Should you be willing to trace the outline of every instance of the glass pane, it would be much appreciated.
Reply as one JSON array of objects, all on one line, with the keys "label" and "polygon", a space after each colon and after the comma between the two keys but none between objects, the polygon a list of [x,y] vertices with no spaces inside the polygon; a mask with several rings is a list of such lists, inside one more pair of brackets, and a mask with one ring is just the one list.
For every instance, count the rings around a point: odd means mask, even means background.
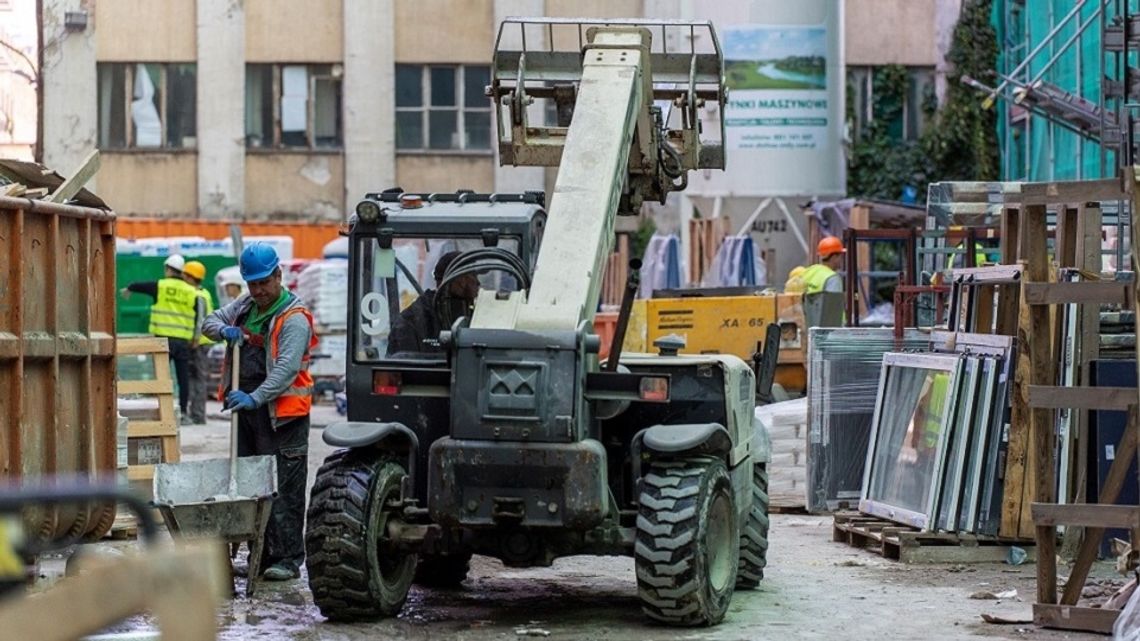
[{"label": "glass pane", "polygon": [[160,113],[161,65],[153,64],[136,64],[132,97],[131,113],[135,147],[145,148],[160,147],[162,143],[162,125]]},{"label": "glass pane", "polygon": [[457,105],[456,88],[456,67],[430,67],[431,87],[431,106],[453,106]]},{"label": "glass pane", "polygon": [[315,79],[314,112],[314,139],[317,147],[339,147],[341,143],[341,84],[339,80],[328,77],[319,77]]},{"label": "glass pane", "polygon": [[310,71],[308,67],[303,65],[289,65],[281,67],[281,94],[280,107],[281,141],[282,146],[297,147],[309,147],[309,113]]},{"label": "glass pane", "polygon": [[489,66],[469,66],[464,68],[464,102],[465,106],[485,108],[490,106],[490,99],[484,93],[486,86],[490,84]]},{"label": "glass pane", "polygon": [[457,126],[457,111],[442,111],[434,110],[429,113],[429,149],[460,149]]},{"label": "glass pane", "polygon": [[396,69],[396,107],[410,107],[423,105],[422,72],[423,67],[416,65],[397,64]]},{"label": "glass pane", "polygon": [[490,112],[482,111],[483,112],[467,111],[464,115],[465,136],[466,148],[471,149],[490,149],[491,143],[491,129]]},{"label": "glass pane", "polygon": [[908,140],[917,140],[924,130],[927,123],[927,114],[933,112],[936,106],[936,102],[933,74],[931,70],[919,68],[911,70],[907,90],[907,130],[906,135]]},{"label": "glass pane", "polygon": [[418,111],[397,111],[396,116],[396,143],[397,149],[424,149],[423,130],[423,112]]},{"label": "glass pane", "polygon": [[172,64],[167,66],[167,127],[166,138],[167,146],[173,148],[196,148],[196,64]]},{"label": "glass pane", "polygon": [[273,145],[273,126],[274,120],[272,86],[272,65],[247,65],[245,98],[246,136],[247,147],[254,148],[269,147]]},{"label": "glass pane", "polygon": [[888,377],[882,403],[892,410],[881,414],[874,445],[874,454],[868,498],[880,503],[922,514],[927,512],[933,485],[933,476],[941,456],[943,420],[951,393],[952,374],[946,371],[894,365],[886,369]]},{"label": "glass pane", "polygon": [[[359,299],[357,307],[358,318],[351,319],[356,342],[354,349],[357,361],[377,361],[393,355],[401,359],[443,360],[446,356],[433,342],[448,325],[441,316],[469,314],[474,300],[474,281],[446,287],[453,294],[440,301],[440,309],[436,309],[437,269],[442,273],[441,260],[448,254],[482,248],[484,243],[479,238],[433,237],[396,238],[393,243],[396,265],[389,273],[380,273],[380,266],[385,264],[375,239],[363,239],[360,246],[362,261],[357,288]],[[483,289],[512,290],[518,288],[509,276],[493,271],[478,275],[477,285]],[[498,246],[517,255],[520,247],[518,238],[501,238]],[[417,286],[425,293],[421,296],[417,290]],[[410,273],[415,283],[405,275]]]},{"label": "glass pane", "polygon": [[126,66],[121,64],[101,63],[98,67],[98,99],[99,147],[105,149],[122,148],[126,146]]}]

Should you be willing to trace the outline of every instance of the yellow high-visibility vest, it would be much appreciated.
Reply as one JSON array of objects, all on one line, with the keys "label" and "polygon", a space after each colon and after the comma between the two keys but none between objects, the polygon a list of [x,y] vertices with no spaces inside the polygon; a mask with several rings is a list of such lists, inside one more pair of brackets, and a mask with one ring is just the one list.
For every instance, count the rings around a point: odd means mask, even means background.
[{"label": "yellow high-visibility vest", "polygon": [[193,286],[178,278],[163,278],[157,282],[157,298],[150,311],[149,333],[157,336],[187,340],[193,340],[195,326],[197,291]]},{"label": "yellow high-visibility vest", "polygon": [[[203,288],[199,288],[196,292],[198,296],[204,300],[205,306],[205,315],[208,316],[214,311],[212,299],[207,291]],[[198,345],[201,346],[207,346],[216,343],[203,334],[200,337]]]},{"label": "yellow high-visibility vest", "polygon": [[811,294],[824,291],[825,283],[837,273],[827,266],[821,263],[817,263],[810,266],[805,269],[801,276],[804,284],[804,294]]}]

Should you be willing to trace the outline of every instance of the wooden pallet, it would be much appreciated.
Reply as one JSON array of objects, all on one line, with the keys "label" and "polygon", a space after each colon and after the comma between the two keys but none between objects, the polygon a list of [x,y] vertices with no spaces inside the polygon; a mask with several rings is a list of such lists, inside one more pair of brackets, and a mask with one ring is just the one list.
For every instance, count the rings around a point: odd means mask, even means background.
[{"label": "wooden pallet", "polygon": [[840,512],[835,514],[833,528],[833,541],[844,543],[850,546],[869,550],[886,558],[910,564],[943,563],[985,563],[1005,561],[1012,546],[1022,547],[1027,552],[1027,562],[1035,559],[1035,550],[1031,541],[1012,541],[966,534],[925,532],[912,527],[855,512]]},{"label": "wooden pallet", "polygon": [[[118,395],[142,395],[156,398],[158,405],[158,418],[151,420],[130,420],[128,435],[129,439],[158,437],[162,440],[162,463],[172,463],[180,461],[180,448],[178,426],[174,410],[173,381],[171,376],[168,341],[164,338],[152,337],[134,337],[117,339],[117,356],[149,355],[153,360],[155,380],[119,380],[118,385]],[[133,481],[145,481],[153,478],[154,465],[133,465],[128,468],[128,480]]]}]

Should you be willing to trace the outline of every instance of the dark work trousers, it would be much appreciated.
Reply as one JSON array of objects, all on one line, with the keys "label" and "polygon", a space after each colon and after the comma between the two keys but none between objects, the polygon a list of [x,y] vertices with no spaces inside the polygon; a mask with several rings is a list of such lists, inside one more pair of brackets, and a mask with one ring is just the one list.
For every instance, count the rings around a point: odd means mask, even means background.
[{"label": "dark work trousers", "polygon": [[190,385],[189,416],[194,424],[204,424],[206,420],[206,402],[208,393],[207,389],[209,374],[209,352],[211,347],[207,345],[200,345],[192,349]]},{"label": "dark work trousers", "polygon": [[168,338],[170,359],[175,371],[179,392],[179,406],[183,417],[188,415],[188,404],[190,397],[190,387],[192,350],[188,339]]},{"label": "dark work trousers", "polygon": [[[267,405],[252,411],[239,412],[238,456],[272,455],[276,457],[278,484],[278,497],[274,500],[267,529],[262,568],[266,569],[277,563],[285,562],[298,571],[304,559],[303,531],[305,518],[305,498],[308,444],[310,421],[308,416],[296,418],[274,429]],[[266,351],[247,342],[241,345],[239,389],[248,393],[253,391],[264,381],[266,374]]]}]

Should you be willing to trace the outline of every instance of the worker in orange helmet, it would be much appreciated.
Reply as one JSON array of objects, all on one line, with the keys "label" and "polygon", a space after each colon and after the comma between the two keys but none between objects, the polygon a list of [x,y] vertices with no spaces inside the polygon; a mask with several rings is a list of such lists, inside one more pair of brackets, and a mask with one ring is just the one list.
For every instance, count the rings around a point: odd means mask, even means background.
[{"label": "worker in orange helmet", "polygon": [[819,242],[818,247],[819,262],[810,266],[802,273],[801,278],[804,284],[804,290],[805,294],[824,292],[843,293],[843,280],[837,272],[842,265],[845,252],[846,251],[838,237],[825,237]]}]

